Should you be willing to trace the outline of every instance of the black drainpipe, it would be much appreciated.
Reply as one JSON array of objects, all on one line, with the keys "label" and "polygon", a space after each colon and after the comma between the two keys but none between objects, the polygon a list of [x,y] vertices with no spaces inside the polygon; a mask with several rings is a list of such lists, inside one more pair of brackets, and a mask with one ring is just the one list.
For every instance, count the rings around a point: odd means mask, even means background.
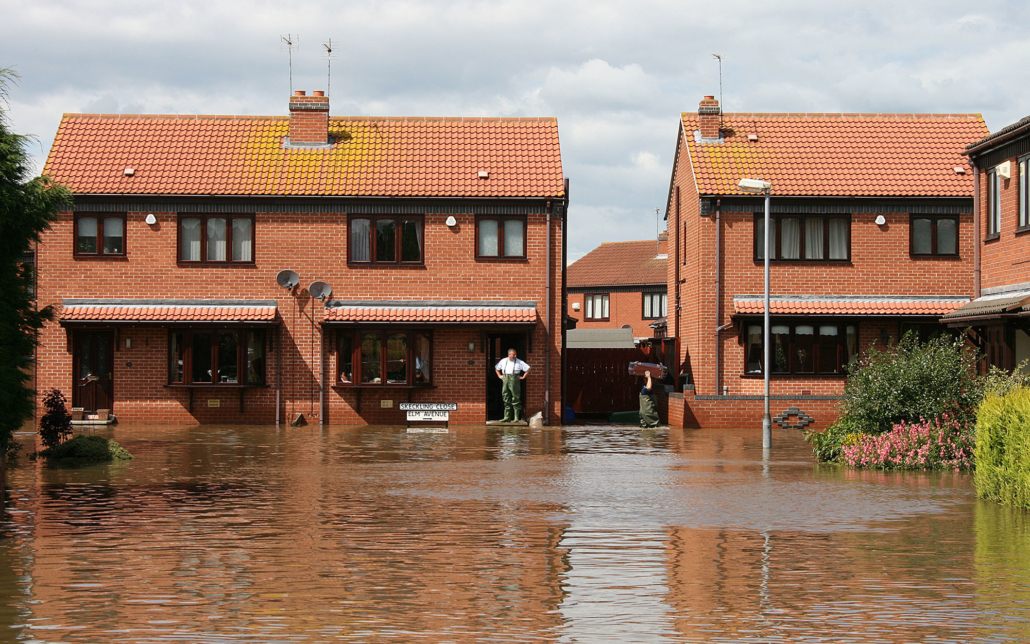
[{"label": "black drainpipe", "polygon": [[561,376],[560,425],[563,425],[565,420],[566,398],[567,393],[566,386],[567,381],[566,377],[567,363],[566,349],[567,345],[567,303],[566,280],[567,250],[568,211],[569,197],[569,178],[564,178],[564,193],[565,197],[562,209],[562,226],[561,293]]}]

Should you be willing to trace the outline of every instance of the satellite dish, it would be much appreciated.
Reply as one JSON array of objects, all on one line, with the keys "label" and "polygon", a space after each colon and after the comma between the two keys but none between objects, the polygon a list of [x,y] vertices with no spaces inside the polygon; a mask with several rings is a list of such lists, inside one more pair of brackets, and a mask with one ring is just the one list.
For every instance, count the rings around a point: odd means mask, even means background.
[{"label": "satellite dish", "polygon": [[293,289],[299,282],[299,275],[294,271],[286,269],[279,272],[276,277],[278,285],[286,289]]},{"label": "satellite dish", "polygon": [[314,281],[309,285],[308,290],[312,298],[320,299],[324,301],[332,292],[332,288],[327,282],[321,281]]}]

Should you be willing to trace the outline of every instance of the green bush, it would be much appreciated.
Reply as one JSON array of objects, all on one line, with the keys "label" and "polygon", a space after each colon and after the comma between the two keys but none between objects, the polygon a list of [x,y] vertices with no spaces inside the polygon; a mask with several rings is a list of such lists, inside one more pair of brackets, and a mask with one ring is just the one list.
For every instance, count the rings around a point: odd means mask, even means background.
[{"label": "green bush", "polygon": [[39,422],[39,434],[44,447],[48,449],[56,447],[72,433],[71,416],[66,407],[67,399],[60,390],[53,388],[45,394],[42,401],[45,412]]},{"label": "green bush", "polygon": [[842,448],[855,443],[862,434],[861,430],[846,418],[841,418],[822,432],[808,431],[805,438],[813,445],[813,453],[819,461],[828,462],[835,462],[840,460],[842,455]]},{"label": "green bush", "polygon": [[93,435],[89,436],[79,435],[59,445],[40,451],[38,455],[49,460],[73,460],[80,463],[109,462],[116,459],[121,460],[133,459],[132,455],[113,440]]},{"label": "green bush", "polygon": [[976,463],[974,479],[978,497],[1030,509],[1030,388],[1023,387],[1014,390],[1003,396],[988,394],[977,410],[977,428],[974,454]]},{"label": "green bush", "polygon": [[866,433],[877,434],[891,431],[896,424],[903,422],[910,424],[938,418],[947,413],[962,421],[971,420],[982,395],[983,383],[976,375],[977,353],[967,346],[964,339],[943,335],[922,344],[914,333],[908,333],[896,344],[880,349],[873,347],[851,368],[841,401],[841,416],[853,427]]}]

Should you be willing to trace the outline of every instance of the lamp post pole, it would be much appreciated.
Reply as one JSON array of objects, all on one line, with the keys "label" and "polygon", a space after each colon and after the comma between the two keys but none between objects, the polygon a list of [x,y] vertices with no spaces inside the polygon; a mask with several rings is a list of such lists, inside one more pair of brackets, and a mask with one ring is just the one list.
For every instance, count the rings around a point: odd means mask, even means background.
[{"label": "lamp post pole", "polygon": [[771,252],[770,241],[770,230],[771,226],[770,215],[770,188],[765,188],[764,193],[764,307],[763,341],[764,357],[763,361],[764,391],[763,438],[763,450],[770,450],[772,445],[771,419],[770,408],[770,367],[771,345],[770,312],[770,256]]}]

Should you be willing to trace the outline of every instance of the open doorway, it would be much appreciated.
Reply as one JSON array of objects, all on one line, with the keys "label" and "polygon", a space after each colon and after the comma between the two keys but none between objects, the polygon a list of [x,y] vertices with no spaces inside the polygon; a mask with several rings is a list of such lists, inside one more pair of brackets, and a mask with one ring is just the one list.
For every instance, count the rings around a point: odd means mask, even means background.
[{"label": "open doorway", "polygon": [[[487,421],[501,420],[504,415],[502,392],[502,382],[496,375],[495,366],[502,359],[507,357],[507,350],[514,347],[519,358],[528,363],[533,367],[526,355],[527,344],[526,339],[526,333],[520,332],[488,334],[487,339]],[[527,388],[527,384],[531,376],[522,382],[521,398],[525,406]]]}]

